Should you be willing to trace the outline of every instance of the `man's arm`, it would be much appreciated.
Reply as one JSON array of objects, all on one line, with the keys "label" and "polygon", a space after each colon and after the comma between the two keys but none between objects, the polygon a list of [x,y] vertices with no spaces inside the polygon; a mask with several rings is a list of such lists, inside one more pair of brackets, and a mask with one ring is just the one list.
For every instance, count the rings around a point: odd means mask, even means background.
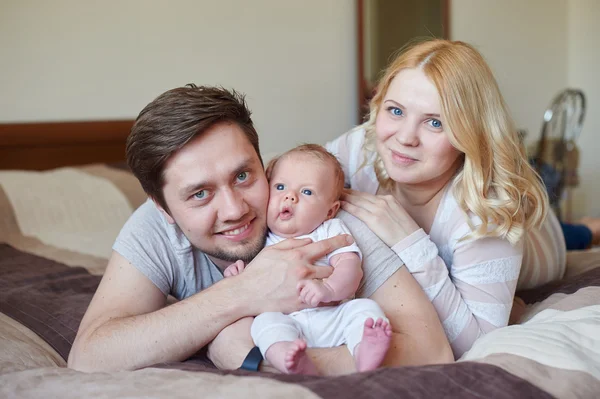
[{"label": "man's arm", "polygon": [[[454,358],[449,344],[435,310],[419,285],[406,268],[402,267],[380,286],[370,298],[379,304],[390,321],[393,331],[392,341],[386,357],[382,366],[417,365],[452,362]],[[230,369],[239,367],[244,357],[253,346],[250,336],[251,319],[243,323],[235,324],[223,330],[209,346],[209,357],[219,368]],[[307,352],[321,375],[337,375],[355,372],[354,360],[345,346],[333,348],[308,349]],[[272,371],[266,364],[266,370]]]},{"label": "man's arm", "polygon": [[292,312],[303,307],[297,295],[297,283],[303,279],[324,278],[330,275],[330,267],[314,267],[311,263],[316,259],[338,248],[347,246],[352,239],[346,235],[312,243],[308,240],[288,240],[265,249],[252,261],[241,275],[228,278],[197,294],[167,307],[165,295],[147,278],[118,253],[114,252],[98,289],[82,321],[68,360],[69,367],[89,371],[139,368],[161,362],[182,360],[190,356],[213,339],[223,328],[246,316],[251,316],[268,311]]},{"label": "man's arm", "polygon": [[123,369],[134,369],[160,362],[182,360],[190,356],[212,339],[226,326],[234,322],[245,314],[241,305],[237,305],[232,295],[235,291],[232,285],[233,281],[222,281],[210,288],[182,301],[165,308],[166,297],[150,280],[117,252],[113,252],[103,278],[82,321],[68,360],[69,367],[84,371],[93,371]]}]

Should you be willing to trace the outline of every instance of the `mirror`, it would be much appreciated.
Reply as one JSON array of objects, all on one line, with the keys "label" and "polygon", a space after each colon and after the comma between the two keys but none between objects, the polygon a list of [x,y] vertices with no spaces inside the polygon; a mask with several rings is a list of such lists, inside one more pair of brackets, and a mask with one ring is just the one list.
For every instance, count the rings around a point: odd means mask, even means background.
[{"label": "mirror", "polygon": [[376,84],[381,74],[396,53],[400,49],[413,39],[427,37],[449,38],[449,0],[357,0],[358,34],[358,50],[359,124],[368,112],[368,104]]}]

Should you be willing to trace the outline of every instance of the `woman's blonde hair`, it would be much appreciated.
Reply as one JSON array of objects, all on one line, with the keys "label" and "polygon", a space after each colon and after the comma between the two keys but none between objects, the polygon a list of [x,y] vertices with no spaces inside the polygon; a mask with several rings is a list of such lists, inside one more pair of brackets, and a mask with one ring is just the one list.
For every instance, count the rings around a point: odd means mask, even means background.
[{"label": "woman's blonde hair", "polygon": [[376,153],[375,172],[382,187],[390,190],[395,182],[388,176],[380,156],[376,152],[375,120],[391,82],[401,70],[409,68],[420,68],[437,88],[440,98],[445,127],[450,143],[464,154],[464,163],[454,179],[454,195],[460,206],[465,212],[471,212],[483,221],[476,229],[469,221],[472,231],[471,237],[477,238],[489,236],[502,237],[515,244],[529,228],[540,225],[546,216],[548,205],[547,195],[540,178],[527,161],[523,147],[492,72],[478,51],[464,42],[435,39],[411,45],[399,54],[386,70],[370,103],[369,119],[364,125],[366,131],[365,150]]}]

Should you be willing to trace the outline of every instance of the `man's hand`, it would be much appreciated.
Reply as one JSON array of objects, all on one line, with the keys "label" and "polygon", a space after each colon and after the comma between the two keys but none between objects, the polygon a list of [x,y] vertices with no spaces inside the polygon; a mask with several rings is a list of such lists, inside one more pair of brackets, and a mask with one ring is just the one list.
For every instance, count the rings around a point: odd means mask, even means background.
[{"label": "man's hand", "polygon": [[315,307],[324,302],[332,302],[334,299],[334,290],[321,280],[304,280],[299,283],[299,294],[300,298],[303,303],[312,307]]},{"label": "man's hand", "polygon": [[223,274],[225,278],[237,275],[239,274],[244,270],[245,266],[244,262],[241,260],[239,260],[229,266],[225,269]]},{"label": "man's hand", "polygon": [[313,243],[310,239],[289,239],[262,250],[256,258],[246,266],[243,274],[234,277],[239,288],[239,297],[246,301],[245,305],[249,306],[247,315],[257,315],[261,313],[272,311],[286,313],[290,313],[307,307],[300,299],[298,295],[298,284],[303,280],[321,279],[329,277],[333,271],[333,267],[312,265],[316,260],[337,249],[350,245],[354,241],[350,235],[341,235]]}]

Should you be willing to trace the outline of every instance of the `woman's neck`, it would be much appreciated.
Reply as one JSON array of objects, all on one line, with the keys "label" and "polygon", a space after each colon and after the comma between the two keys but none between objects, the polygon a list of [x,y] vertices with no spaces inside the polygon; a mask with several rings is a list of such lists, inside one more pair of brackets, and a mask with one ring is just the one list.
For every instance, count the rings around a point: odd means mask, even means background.
[{"label": "woman's neck", "polygon": [[432,226],[440,203],[443,197],[446,188],[456,174],[456,168],[451,168],[447,173],[432,181],[418,184],[396,184],[392,187],[390,192],[399,202],[420,227],[424,229],[428,234]]}]

